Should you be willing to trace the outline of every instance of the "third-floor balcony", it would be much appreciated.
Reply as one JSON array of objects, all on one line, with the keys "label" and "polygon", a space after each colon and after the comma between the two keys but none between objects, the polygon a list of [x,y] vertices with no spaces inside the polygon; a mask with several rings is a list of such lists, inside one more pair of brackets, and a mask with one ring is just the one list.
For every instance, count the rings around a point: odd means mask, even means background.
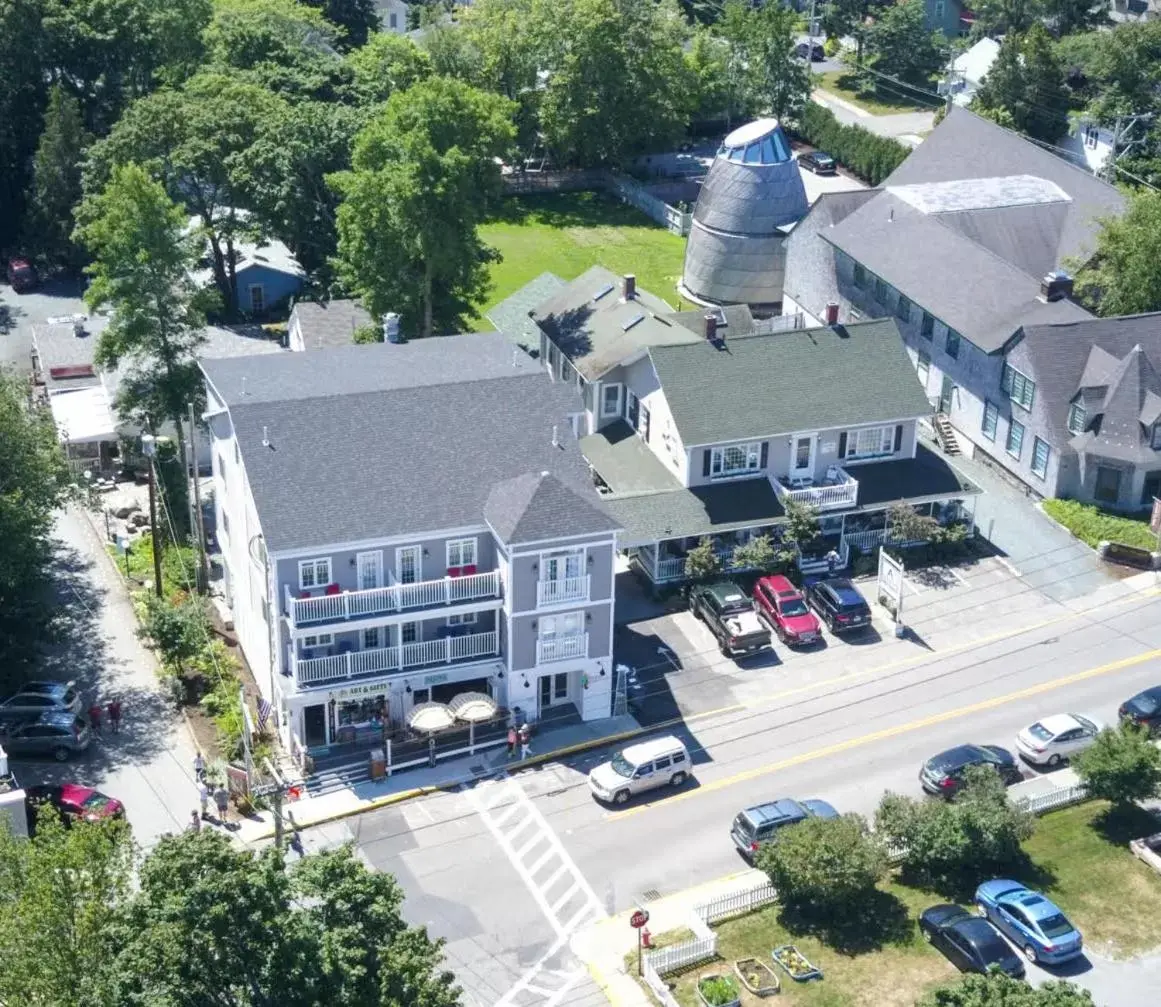
[{"label": "third-floor balcony", "polygon": [[537,585],[537,598],[538,606],[542,607],[573,602],[583,602],[589,600],[590,575],[540,580]]},{"label": "third-floor balcony", "polygon": [[567,634],[541,638],[537,642],[537,660],[539,664],[588,657],[588,632]]},{"label": "third-floor balcony", "polygon": [[831,466],[821,479],[779,477],[771,476],[770,480],[780,502],[784,504],[789,501],[812,506],[823,512],[846,509],[856,506],[858,497],[858,481],[839,466]]},{"label": "third-floor balcony", "polygon": [[287,585],[285,589],[285,612],[293,629],[305,626],[316,627],[330,623],[351,621],[386,615],[457,605],[500,597],[501,587],[499,572],[495,571],[409,583],[399,583],[383,587],[362,590],[346,591],[335,585],[311,592],[302,592],[296,597]]}]

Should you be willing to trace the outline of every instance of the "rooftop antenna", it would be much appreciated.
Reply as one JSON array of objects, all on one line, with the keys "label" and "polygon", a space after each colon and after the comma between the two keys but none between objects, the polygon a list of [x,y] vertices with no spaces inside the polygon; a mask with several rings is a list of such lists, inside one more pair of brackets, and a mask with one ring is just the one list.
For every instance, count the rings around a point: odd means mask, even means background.
[{"label": "rooftop antenna", "polygon": [[271,445],[268,434],[268,426],[264,425],[263,427],[262,446],[268,449]]}]

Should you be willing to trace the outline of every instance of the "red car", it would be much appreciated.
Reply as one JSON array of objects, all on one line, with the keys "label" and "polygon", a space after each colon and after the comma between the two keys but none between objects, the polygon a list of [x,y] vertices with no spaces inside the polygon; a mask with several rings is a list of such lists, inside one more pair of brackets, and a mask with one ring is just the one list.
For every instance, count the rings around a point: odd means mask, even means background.
[{"label": "red car", "polygon": [[22,258],[13,258],[8,261],[7,268],[7,279],[14,291],[18,293],[30,290],[36,286],[38,279],[35,269],[28,261]]},{"label": "red car", "polygon": [[[24,788],[27,802],[31,805],[42,802],[55,807],[66,824],[80,820],[91,822],[109,818],[123,818],[125,813],[123,804],[118,800],[107,796],[92,788],[73,783],[66,783],[57,785],[37,785]],[[34,817],[36,811],[30,807],[30,818]]]},{"label": "red car", "polygon": [[755,586],[753,595],[756,608],[770,624],[781,641],[790,646],[812,644],[820,638],[821,632],[819,621],[809,609],[800,591],[784,576],[777,575],[760,578]]}]

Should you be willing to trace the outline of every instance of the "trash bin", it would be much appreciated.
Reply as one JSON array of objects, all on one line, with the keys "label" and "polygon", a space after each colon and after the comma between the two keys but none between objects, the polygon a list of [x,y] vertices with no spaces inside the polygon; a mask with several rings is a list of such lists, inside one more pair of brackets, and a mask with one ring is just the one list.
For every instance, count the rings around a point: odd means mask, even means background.
[{"label": "trash bin", "polygon": [[386,774],[386,758],[384,749],[380,748],[375,748],[370,751],[369,756],[369,775],[372,780],[382,779]]}]

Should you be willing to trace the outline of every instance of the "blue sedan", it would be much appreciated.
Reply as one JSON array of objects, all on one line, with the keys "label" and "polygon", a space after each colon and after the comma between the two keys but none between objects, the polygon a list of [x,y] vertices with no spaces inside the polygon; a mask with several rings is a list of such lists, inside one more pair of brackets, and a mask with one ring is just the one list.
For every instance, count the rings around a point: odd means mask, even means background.
[{"label": "blue sedan", "polygon": [[1014,881],[999,879],[982,883],[976,891],[975,900],[978,912],[985,917],[1019,948],[1030,962],[1052,965],[1063,963],[1082,954],[1082,936],[1060,909],[1044,896]]}]

